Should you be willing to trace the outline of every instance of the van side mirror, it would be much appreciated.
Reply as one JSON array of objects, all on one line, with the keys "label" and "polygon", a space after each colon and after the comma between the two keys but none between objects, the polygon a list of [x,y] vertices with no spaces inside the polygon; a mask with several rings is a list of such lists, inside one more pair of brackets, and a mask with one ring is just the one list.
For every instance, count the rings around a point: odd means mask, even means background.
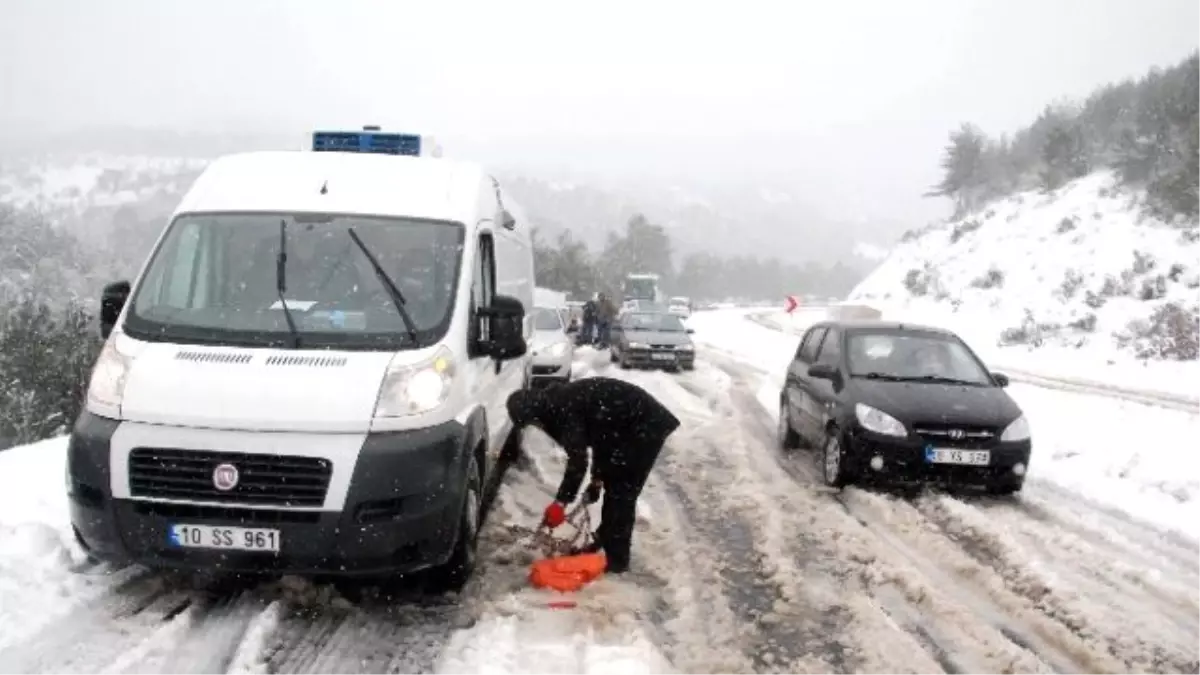
[{"label": "van side mirror", "polygon": [[523,330],[525,311],[523,304],[516,298],[504,295],[496,295],[493,299],[491,306],[479,309],[479,315],[489,321],[490,343],[484,346],[488,354],[501,361],[514,359],[525,355],[528,349]]},{"label": "van side mirror", "polygon": [[837,368],[829,364],[818,364],[811,365],[808,371],[808,375],[813,378],[835,381],[839,378],[839,374]]},{"label": "van side mirror", "polygon": [[1010,384],[1010,380],[1007,375],[1002,373],[992,372],[991,376],[996,385],[1002,388],[1006,387]]},{"label": "van side mirror", "polygon": [[103,288],[102,293],[99,318],[100,330],[102,338],[108,339],[127,301],[131,291],[131,285],[129,281],[123,280],[108,284]]}]

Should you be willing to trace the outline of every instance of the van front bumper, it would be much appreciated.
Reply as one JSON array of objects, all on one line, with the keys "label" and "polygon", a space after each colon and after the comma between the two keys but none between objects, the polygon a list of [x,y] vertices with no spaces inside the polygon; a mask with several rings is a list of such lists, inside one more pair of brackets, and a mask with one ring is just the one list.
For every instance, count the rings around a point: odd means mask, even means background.
[{"label": "van front bumper", "polygon": [[[135,563],[149,567],[243,573],[355,576],[384,576],[412,572],[442,564],[450,559],[457,533],[465,487],[464,480],[445,480],[445,475],[464,476],[466,429],[455,421],[427,429],[368,435],[357,460],[343,511],[247,508],[213,504],[116,499],[111,496],[110,440],[120,423],[83,412],[76,424],[69,442],[67,484],[72,524],[79,542],[97,558],[118,564]],[[169,531],[174,523],[277,529],[280,543],[279,553],[182,548],[170,544]]]}]

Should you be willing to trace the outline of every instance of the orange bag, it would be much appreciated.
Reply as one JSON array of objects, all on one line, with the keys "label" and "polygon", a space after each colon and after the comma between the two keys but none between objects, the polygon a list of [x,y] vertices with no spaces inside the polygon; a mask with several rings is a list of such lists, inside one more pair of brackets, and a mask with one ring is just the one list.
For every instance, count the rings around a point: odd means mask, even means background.
[{"label": "orange bag", "polygon": [[539,560],[533,563],[530,573],[530,581],[536,588],[547,588],[561,592],[572,592],[580,590],[583,586],[601,576],[606,568],[606,559],[603,553],[586,553],[577,555],[556,557]]}]

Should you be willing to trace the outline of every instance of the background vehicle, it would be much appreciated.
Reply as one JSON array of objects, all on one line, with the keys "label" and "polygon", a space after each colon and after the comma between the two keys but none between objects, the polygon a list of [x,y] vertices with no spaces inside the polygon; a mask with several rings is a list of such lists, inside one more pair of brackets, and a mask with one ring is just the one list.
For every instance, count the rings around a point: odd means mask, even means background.
[{"label": "background vehicle", "polygon": [[93,371],[85,408],[74,428],[68,448],[68,486],[74,529],[82,545],[100,559],[136,562],[148,566],[236,571],[381,575],[435,567],[452,586],[462,583],[472,570],[485,490],[511,426],[504,407],[507,396],[523,385],[532,326],[523,319],[533,295],[532,227],[495,181],[479,165],[421,157],[421,136],[367,132],[316,132],[312,152],[262,152],[222,157],[209,165],[181,201],[136,280],[106,286],[101,305],[101,331],[107,339]]},{"label": "background vehicle", "polygon": [[788,370],[785,386],[780,396],[779,439],[783,448],[796,448],[802,440],[817,448],[825,483],[839,487],[867,477],[900,481],[943,482],[981,486],[999,494],[1021,490],[1031,453],[1030,428],[1021,410],[1004,390],[1008,377],[990,371],[955,333],[935,328],[867,320],[822,322],[807,330]]},{"label": "background vehicle", "polygon": [[690,336],[694,331],[684,325],[679,317],[665,312],[629,312],[622,314],[612,331],[613,341],[610,358],[624,368],[638,367],[659,368],[674,370],[681,368],[689,370],[694,369],[695,357],[694,344]]},{"label": "background vehicle", "polygon": [[656,303],[662,303],[664,299],[659,288],[659,274],[640,273],[627,275],[624,281],[623,294],[623,301],[626,306],[630,306],[630,303],[637,301]]},{"label": "background vehicle", "polygon": [[531,383],[538,384],[549,382],[570,382],[575,346],[559,313],[555,309],[546,307],[536,307],[532,313],[534,333],[531,343]]},{"label": "background vehicle", "polygon": [[668,311],[671,313],[686,319],[691,316],[692,308],[692,304],[689,298],[685,297],[674,297],[669,300]]}]

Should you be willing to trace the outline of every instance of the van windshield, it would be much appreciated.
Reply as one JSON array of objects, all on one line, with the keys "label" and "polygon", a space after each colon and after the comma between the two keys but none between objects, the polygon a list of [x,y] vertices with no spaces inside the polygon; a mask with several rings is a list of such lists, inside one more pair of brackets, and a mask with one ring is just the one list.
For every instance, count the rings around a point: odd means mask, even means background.
[{"label": "van windshield", "polygon": [[[426,346],[439,340],[447,331],[453,308],[465,229],[456,223],[399,218],[310,214],[192,214],[179,217],[171,225],[152,258],[133,299],[123,330],[142,340],[253,346],[288,346],[290,333],[278,294],[277,273],[281,222],[286,230],[285,299],[300,338],[300,347],[391,351]],[[352,228],[403,294],[418,337],[414,342],[380,278],[348,232]]]}]

